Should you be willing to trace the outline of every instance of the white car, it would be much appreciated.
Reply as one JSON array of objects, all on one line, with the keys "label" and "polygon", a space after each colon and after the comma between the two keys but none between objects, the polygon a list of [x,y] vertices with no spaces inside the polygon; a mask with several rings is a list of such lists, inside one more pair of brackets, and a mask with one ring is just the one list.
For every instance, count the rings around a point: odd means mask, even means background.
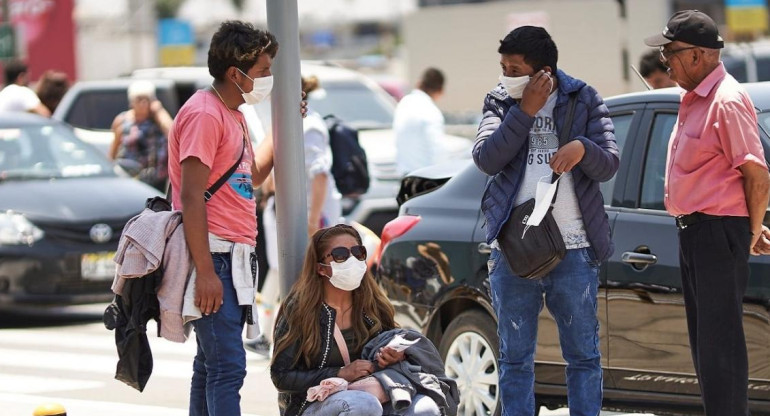
[{"label": "white car", "polygon": [[[343,212],[348,219],[363,224],[379,235],[384,225],[399,214],[395,197],[399,188],[401,176],[397,172],[395,164],[395,139],[391,130],[395,100],[374,81],[355,71],[319,62],[303,61],[300,66],[303,76],[318,76],[323,93],[311,95],[308,99],[310,107],[322,115],[333,114],[359,130],[359,142],[366,152],[371,179],[369,191],[360,198],[343,200]],[[78,135],[106,152],[114,137],[109,130],[111,121],[117,113],[127,108],[126,89],[134,79],[148,79],[156,83],[157,95],[173,117],[179,107],[197,90],[210,84],[213,80],[206,67],[168,67],[135,70],[129,78],[107,81],[88,81],[75,84],[65,96],[53,116],[73,125]],[[444,142],[448,160],[470,159],[471,140],[448,135]],[[250,112],[245,112],[250,129],[256,138],[264,134],[253,126],[260,124],[249,120]],[[269,121],[269,117],[263,117],[264,111],[258,104],[257,111],[261,119]]]}]

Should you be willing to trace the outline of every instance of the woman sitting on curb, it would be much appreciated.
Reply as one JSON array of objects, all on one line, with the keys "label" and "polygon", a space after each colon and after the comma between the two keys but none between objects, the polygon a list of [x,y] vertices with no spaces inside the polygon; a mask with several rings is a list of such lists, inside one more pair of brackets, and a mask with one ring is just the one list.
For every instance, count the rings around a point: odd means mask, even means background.
[{"label": "woman sitting on curb", "polygon": [[[378,368],[384,368],[403,361],[406,354],[387,347],[378,349],[375,362],[360,358],[365,345],[381,333],[395,328],[393,307],[377,286],[365,263],[367,254],[359,234],[350,226],[341,224],[314,232],[307,251],[301,276],[292,288],[278,315],[275,332],[275,345],[271,367],[271,378],[279,393],[279,407],[282,416],[352,414],[361,416],[389,414],[389,404],[382,405],[376,395],[361,390],[341,390],[322,401],[308,402],[308,390],[331,378],[340,378],[350,382],[369,376]],[[400,414],[411,415],[441,415],[435,401],[425,395],[417,394],[412,398],[410,407]],[[337,339],[344,340],[343,352],[338,346],[335,336],[335,329],[339,331]],[[349,355],[349,364],[345,364],[344,355]]]}]

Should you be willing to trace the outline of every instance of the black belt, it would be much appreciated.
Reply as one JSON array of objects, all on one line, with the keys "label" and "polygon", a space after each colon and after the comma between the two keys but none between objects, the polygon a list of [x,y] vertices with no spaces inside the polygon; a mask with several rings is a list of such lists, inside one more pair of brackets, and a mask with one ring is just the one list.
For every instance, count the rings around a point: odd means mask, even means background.
[{"label": "black belt", "polygon": [[717,220],[725,218],[724,216],[719,216],[706,214],[699,212],[695,212],[690,214],[682,215],[675,217],[675,221],[678,229],[682,230],[690,226],[700,222],[708,221]]}]

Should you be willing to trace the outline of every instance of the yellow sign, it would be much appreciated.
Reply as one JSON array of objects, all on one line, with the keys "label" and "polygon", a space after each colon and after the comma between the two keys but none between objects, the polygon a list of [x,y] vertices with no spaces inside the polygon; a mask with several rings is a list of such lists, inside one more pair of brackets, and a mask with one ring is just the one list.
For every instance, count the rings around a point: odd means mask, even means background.
[{"label": "yellow sign", "polygon": [[194,64],[195,56],[195,49],[193,45],[180,45],[178,46],[163,46],[159,48],[160,56],[160,66],[190,66]]},{"label": "yellow sign", "polygon": [[768,12],[766,7],[726,7],[726,18],[728,27],[732,33],[760,32],[764,32],[768,30]]}]

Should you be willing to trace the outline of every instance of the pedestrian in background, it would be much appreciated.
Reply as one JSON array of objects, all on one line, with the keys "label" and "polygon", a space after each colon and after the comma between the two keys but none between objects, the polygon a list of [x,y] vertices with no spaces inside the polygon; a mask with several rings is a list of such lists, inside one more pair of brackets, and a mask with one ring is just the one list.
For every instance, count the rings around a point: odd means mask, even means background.
[{"label": "pedestrian in background", "polygon": [[[308,226],[308,235],[312,236],[318,229],[338,223],[342,215],[342,211],[340,201],[341,197],[336,188],[335,182],[331,173],[332,157],[328,128],[322,116],[311,108],[303,122],[305,164],[305,169],[307,180]],[[320,87],[318,78],[314,76],[302,77],[302,90],[308,97]]]},{"label": "pedestrian in background", "polygon": [[135,82],[130,85],[127,92],[130,109],[117,115],[112,124],[112,129],[114,137],[108,156],[113,160],[124,160],[122,164],[131,163],[131,171],[135,170],[138,179],[160,190],[165,192],[168,175],[167,165],[168,161],[167,136],[173,122],[171,117],[156,97],[154,84],[149,81],[141,80]]},{"label": "pedestrian in background", "polygon": [[[229,21],[222,24],[212,38],[208,54],[208,69],[214,80],[210,88],[196,92],[180,109],[169,134],[169,175],[172,186],[172,203],[175,209],[182,209],[185,237],[194,265],[194,303],[203,315],[192,322],[196,334],[197,350],[193,365],[189,415],[227,416],[240,414],[240,392],[246,373],[245,351],[241,339],[245,321],[255,325],[254,250],[257,226],[253,186],[261,184],[273,167],[273,140],[263,140],[256,149],[251,144],[243,115],[237,110],[242,103],[254,104],[268,96],[272,88],[271,64],[278,50],[278,44],[274,36],[268,32],[256,29],[250,24],[237,21]],[[207,201],[204,196],[211,185],[228,173],[232,166],[236,166],[222,187]]]},{"label": "pedestrian in background", "polygon": [[673,81],[668,74],[667,69],[668,69],[660,60],[660,53],[658,49],[652,49],[642,55],[639,64],[639,70],[640,74],[651,88],[655,89],[671,87],[677,86],[676,82]]},{"label": "pedestrian in background", "polygon": [[[498,332],[500,340],[499,383],[503,416],[532,415],[536,414],[534,359],[537,337],[538,317],[543,305],[543,298],[558,327],[563,357],[567,361],[566,376],[570,414],[574,416],[597,416],[602,406],[602,374],[599,346],[599,323],[597,317],[597,297],[600,263],[609,258],[613,250],[608,221],[598,183],[612,179],[619,166],[619,154],[608,110],[596,90],[557,68],[558,50],[550,35],[542,27],[524,26],[511,31],[500,43],[501,82],[484,99],[483,116],[473,150],[473,158],[479,169],[491,177],[482,200],[482,208],[486,221],[486,238],[493,248],[489,259],[489,277],[493,305],[498,319]],[[497,241],[501,228],[514,208],[535,197],[540,177],[551,178],[554,173],[562,175],[552,213],[567,248],[565,257],[551,272],[539,279],[525,279],[514,274],[501,252]],[[564,125],[570,94],[576,94],[576,105],[572,125]],[[558,135],[561,129],[568,129],[568,142],[560,147]]]},{"label": "pedestrian in background", "polygon": [[36,93],[42,104],[47,107],[50,113],[53,114],[58,105],[70,86],[70,83],[65,73],[50,70],[45,72],[36,85]]},{"label": "pedestrian in background", "polygon": [[770,194],[770,179],[758,133],[757,118],[753,103],[744,89],[725,69],[719,56],[724,44],[713,19],[698,10],[685,10],[673,14],[662,33],[646,39],[646,45],[660,48],[660,59],[667,67],[672,79],[684,89],[676,125],[670,138],[664,193],[666,210],[675,217],[679,232],[680,266],[691,350],[706,415],[748,415],[748,361],[743,325],[742,301],[749,276],[748,255],[763,252],[769,248],[762,234],[769,232],[762,224]]},{"label": "pedestrian in background", "polygon": [[441,110],[434,104],[444,93],[445,78],[442,72],[435,68],[428,68],[422,75],[416,89],[405,96],[399,101],[394,113],[393,128],[396,140],[397,154],[396,161],[397,169],[402,176],[414,170],[437,163],[442,159],[445,120]]},{"label": "pedestrian in background", "polygon": [[[318,229],[335,224],[342,219],[341,198],[331,173],[332,157],[328,131],[324,118],[310,107],[303,122],[305,167],[308,213],[308,235],[312,236]],[[258,339],[245,343],[247,349],[267,356],[272,340],[272,331],[276,313],[280,304],[278,278],[278,239],[275,212],[275,183],[272,175],[265,182],[263,189],[266,197],[262,219],[265,232],[266,255],[270,269],[267,274],[259,297],[262,304],[266,309],[260,316],[264,316],[267,321],[262,323],[263,332]],[[321,87],[318,79],[315,75],[301,78],[302,90],[307,98]]]},{"label": "pedestrian in background", "polygon": [[0,113],[5,112],[25,112],[34,113],[46,117],[50,117],[51,113],[47,107],[42,102],[34,91],[28,87],[28,66],[21,61],[15,60],[5,64],[4,69],[6,86],[0,92]]}]

